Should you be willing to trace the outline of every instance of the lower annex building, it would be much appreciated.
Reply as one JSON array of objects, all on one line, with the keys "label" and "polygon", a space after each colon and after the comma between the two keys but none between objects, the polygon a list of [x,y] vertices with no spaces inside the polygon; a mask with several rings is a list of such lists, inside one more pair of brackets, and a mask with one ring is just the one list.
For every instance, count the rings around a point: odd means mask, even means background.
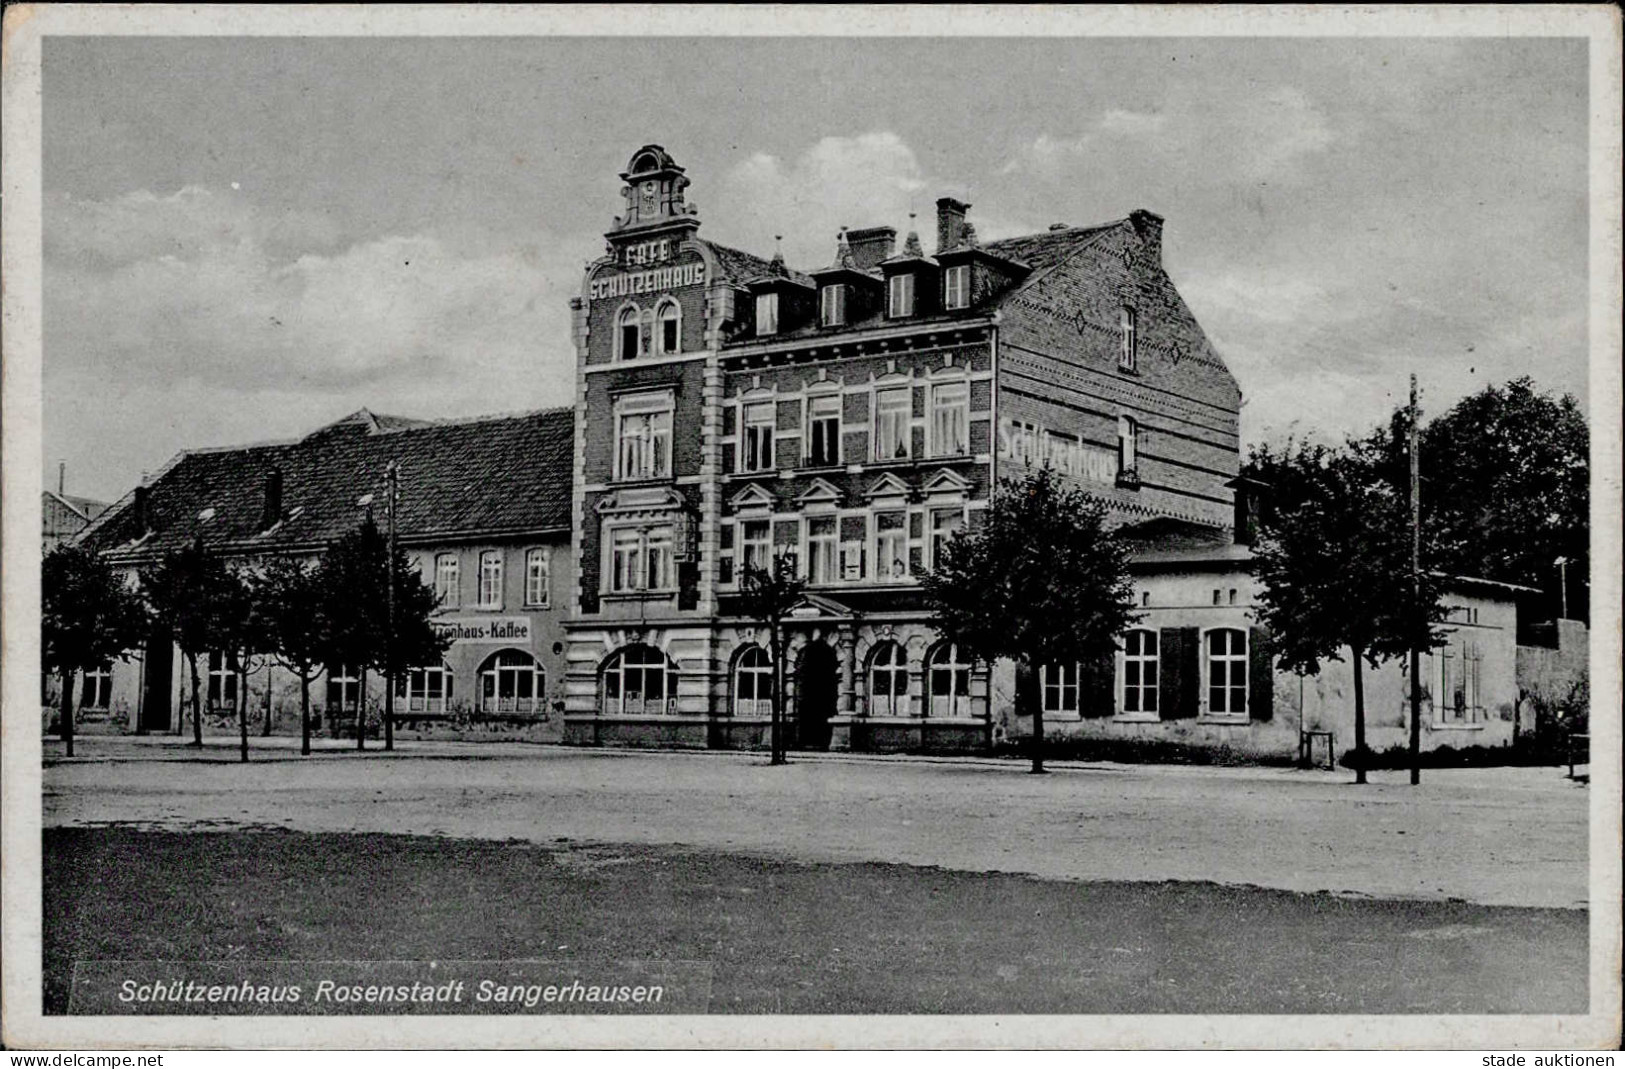
[{"label": "lower annex building", "polygon": [[[1101,226],[1056,225],[1030,236],[980,242],[962,201],[938,200],[933,251],[886,226],[841,231],[828,266],[800,270],[701,238],[684,171],[658,144],[639,148],[620,177],[624,204],[573,305],[575,408],[430,425],[360,413],[293,443],[183,454],[151,484],[116,504],[81,537],[127,569],[198,536],[248,562],[269,552],[317,554],[379,496],[388,460],[402,463],[400,538],[443,594],[442,623],[458,637],[444,665],[419,668],[399,684],[401,721],[519,723],[529,736],[577,744],[747,748],[766,746],[773,678],[764,629],[742,613],[738,580],[745,566],[792,552],[810,588],[790,620],[786,707],[793,746],[814,749],[974,751],[1029,734],[1038,707],[1051,735],[1155,738],[1265,753],[1296,753],[1302,730],[1333,731],[1339,753],[1352,745],[1352,682],[1343,664],[1306,679],[1272,669],[1252,615],[1251,496],[1239,476],[1241,390],[1162,267],[1163,219],[1143,209]],[[954,531],[976,528],[998,479],[1047,463],[1102,502],[1139,547],[1133,569],[1142,618],[1109,665],[980,664],[934,632],[918,584]],[[1507,744],[1519,726],[1515,588],[1466,579],[1453,586],[1449,643],[1425,659],[1424,745]],[[179,672],[172,651],[150,648],[98,685],[131,729],[175,730]],[[1368,743],[1378,749],[1403,741],[1408,712],[1403,671],[1395,664],[1367,675]],[[345,724],[361,683],[336,664],[322,687],[329,726]],[[238,685],[223,661],[210,669],[210,707],[234,713]],[[272,671],[241,700],[286,702],[287,684]]]}]

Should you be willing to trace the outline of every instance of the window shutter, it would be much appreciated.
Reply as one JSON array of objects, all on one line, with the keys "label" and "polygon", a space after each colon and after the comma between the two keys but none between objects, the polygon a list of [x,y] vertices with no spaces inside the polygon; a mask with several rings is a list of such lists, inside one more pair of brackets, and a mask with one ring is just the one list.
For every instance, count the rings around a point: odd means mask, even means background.
[{"label": "window shutter", "polygon": [[1249,686],[1248,703],[1249,717],[1254,720],[1267,721],[1273,717],[1273,674],[1271,638],[1267,629],[1257,626],[1249,628],[1248,644],[1249,656],[1248,673]]},{"label": "window shutter", "polygon": [[1035,668],[1024,661],[1018,660],[1015,665],[1014,712],[1018,716],[1031,716],[1040,704],[1039,686],[1039,675]]},{"label": "window shutter", "polygon": [[1165,628],[1159,632],[1160,713],[1161,719],[1180,719],[1193,718],[1197,715],[1200,680],[1200,636],[1198,628]]},{"label": "window shutter", "polygon": [[1109,654],[1104,657],[1082,663],[1080,667],[1080,703],[1082,715],[1086,717],[1106,717],[1114,714],[1116,693],[1115,680],[1116,656]]}]

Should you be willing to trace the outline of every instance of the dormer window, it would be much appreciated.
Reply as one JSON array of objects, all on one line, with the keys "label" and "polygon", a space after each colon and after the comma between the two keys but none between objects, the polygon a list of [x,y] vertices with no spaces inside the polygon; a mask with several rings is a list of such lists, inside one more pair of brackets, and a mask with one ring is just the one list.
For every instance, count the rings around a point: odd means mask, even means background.
[{"label": "dormer window", "polygon": [[1134,371],[1137,367],[1137,320],[1135,308],[1125,306],[1120,309],[1120,340],[1121,344],[1120,361],[1120,369]]},{"label": "dormer window", "polygon": [[758,336],[764,336],[776,333],[779,329],[778,302],[778,293],[768,293],[756,296],[756,332]]},{"label": "dormer window", "polygon": [[964,309],[970,305],[970,266],[965,264],[948,267],[944,276],[944,307],[950,310]]},{"label": "dormer window", "polygon": [[846,321],[846,298],[847,286],[842,283],[826,284],[820,292],[820,321],[823,326],[828,327],[844,325]]},{"label": "dormer window", "polygon": [[641,334],[637,308],[628,306],[620,312],[617,322],[618,358],[622,360],[634,359],[639,355]]},{"label": "dormer window", "polygon": [[906,317],[915,314],[915,296],[914,275],[910,273],[901,273],[892,276],[889,283],[888,316],[892,318]]}]

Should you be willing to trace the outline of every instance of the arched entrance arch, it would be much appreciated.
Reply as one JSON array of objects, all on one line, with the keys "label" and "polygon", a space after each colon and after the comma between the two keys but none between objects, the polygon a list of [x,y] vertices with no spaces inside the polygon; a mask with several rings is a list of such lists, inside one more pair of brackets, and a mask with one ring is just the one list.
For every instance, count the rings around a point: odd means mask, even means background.
[{"label": "arched entrance arch", "polygon": [[794,744],[796,748],[806,750],[829,750],[831,738],[830,719],[836,715],[839,686],[839,660],[834,648],[824,641],[811,641],[802,648],[796,667],[796,699]]}]

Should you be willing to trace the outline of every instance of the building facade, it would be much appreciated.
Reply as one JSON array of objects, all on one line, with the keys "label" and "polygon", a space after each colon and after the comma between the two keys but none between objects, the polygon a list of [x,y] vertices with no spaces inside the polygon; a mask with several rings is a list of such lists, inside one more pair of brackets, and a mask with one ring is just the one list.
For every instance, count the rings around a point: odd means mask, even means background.
[{"label": "building facade", "polygon": [[[705,240],[685,198],[688,176],[659,145],[640,148],[620,177],[625,204],[572,305],[578,381],[571,552],[576,576],[566,628],[565,741],[589,745],[765,746],[774,678],[764,627],[742,610],[739,581],[744,569],[792,553],[809,592],[790,620],[786,707],[792,744],[804,748],[974,750],[1029,733],[1038,707],[1055,733],[1220,744],[1259,753],[1296,751],[1302,730],[1338,731],[1351,744],[1345,665],[1307,681],[1272,670],[1255,619],[1245,494],[1238,491],[1240,389],[1162,266],[1162,218],[1143,209],[1115,222],[981,243],[963,202],[938,200],[934,249],[887,226],[841,231],[828,266],[801,270]],[[978,662],[939,637],[924,610],[919,581],[956,530],[975,529],[997,480],[1046,463],[1089,493],[1140,547],[1133,567],[1143,617],[1111,664],[1045,666],[1031,673]],[[1513,591],[1479,583],[1460,591],[1451,644],[1429,660],[1429,741],[1508,742],[1515,701]],[[1372,745],[1381,745],[1406,693],[1397,667],[1371,680]]]},{"label": "building facade", "polygon": [[[182,453],[151,481],[119,502],[80,537],[132,578],[170,551],[199,539],[238,567],[251,571],[272,555],[286,555],[313,562],[336,540],[370,515],[383,528],[389,520],[385,474],[392,461],[397,469],[397,542],[440,598],[434,625],[452,640],[441,664],[414,666],[396,680],[396,725],[405,734],[475,731],[557,740],[562,729],[563,606],[569,594],[568,491],[560,475],[568,469],[574,420],[568,408],[517,415],[428,423],[360,412],[291,442]],[[179,733],[190,714],[190,675],[179,652],[164,639],[86,676],[79,717],[90,729]],[[275,663],[236,664],[227,654],[211,653],[199,663],[206,720],[235,725],[242,704],[256,730],[299,731],[300,697],[297,676]],[[364,703],[370,731],[380,730],[384,681],[348,665],[329,664],[310,688],[317,731],[352,737]]]}]

